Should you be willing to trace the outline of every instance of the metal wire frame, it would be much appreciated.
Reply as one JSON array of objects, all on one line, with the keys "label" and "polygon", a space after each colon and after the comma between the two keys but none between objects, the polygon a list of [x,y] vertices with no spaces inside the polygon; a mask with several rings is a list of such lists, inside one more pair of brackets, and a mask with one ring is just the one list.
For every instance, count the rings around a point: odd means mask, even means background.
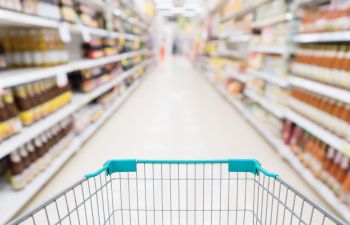
[{"label": "metal wire frame", "polygon": [[56,225],[60,224],[81,225],[119,224],[124,225],[240,225],[248,224],[255,225],[338,225],[346,223],[333,216],[306,197],[280,178],[269,177],[262,174],[258,176],[248,173],[228,173],[228,165],[224,163],[137,163],[137,172],[114,173],[110,177],[102,174],[90,179],[83,179],[52,198],[48,201],[10,224],[33,225],[39,224]]}]

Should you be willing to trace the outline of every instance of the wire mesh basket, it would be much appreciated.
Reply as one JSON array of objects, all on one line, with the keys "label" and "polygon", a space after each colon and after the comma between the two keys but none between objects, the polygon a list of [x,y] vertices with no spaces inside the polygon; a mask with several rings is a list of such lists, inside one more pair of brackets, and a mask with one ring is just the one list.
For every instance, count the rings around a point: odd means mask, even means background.
[{"label": "wire mesh basket", "polygon": [[345,223],[318,206],[276,175],[264,170],[258,161],[254,160],[193,160],[189,161],[167,160],[112,160],[104,164],[103,168],[92,174],[88,174],[83,179],[34,210],[10,223],[11,224],[32,225],[36,224],[45,225],[89,225],[98,225],[102,224],[115,225],[254,225],[337,225]]}]

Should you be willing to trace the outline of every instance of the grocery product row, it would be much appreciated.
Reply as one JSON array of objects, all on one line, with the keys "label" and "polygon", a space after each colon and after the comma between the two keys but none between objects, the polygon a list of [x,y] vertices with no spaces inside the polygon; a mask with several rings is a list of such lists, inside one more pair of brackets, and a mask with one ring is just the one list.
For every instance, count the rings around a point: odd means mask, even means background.
[{"label": "grocery product row", "polygon": [[[71,94],[71,101],[67,107],[58,111],[61,115],[48,116],[28,127],[24,128],[23,132],[4,140],[0,145],[2,150],[10,150],[7,155],[2,151],[0,163],[0,197],[5,200],[0,206],[2,213],[0,217],[1,221],[8,221],[50,178],[80,147],[112,114],[128,97],[139,84],[144,75],[146,68],[151,65],[151,61],[147,60],[140,63],[136,63],[132,67],[129,63],[121,66],[127,68],[123,73],[120,67],[114,78],[109,80],[102,77],[106,74],[96,74],[99,69],[92,69],[89,71],[82,71],[73,75],[70,92],[75,94]],[[87,89],[84,89],[84,82],[94,82],[94,85],[86,84]],[[5,121],[2,127],[7,127],[7,121]],[[27,103],[32,99],[28,96]],[[92,91],[88,88],[94,87]],[[67,112],[66,108],[71,107]]]},{"label": "grocery product row", "polygon": [[[52,1],[36,0],[6,0],[0,2],[1,14],[0,18],[4,21],[15,23],[23,23],[27,25],[49,27],[57,27],[63,21],[69,23],[78,25],[79,30],[84,29],[83,25],[88,28],[96,28],[107,31],[114,31],[131,34],[140,35],[146,30],[147,19],[141,16],[130,4],[125,1],[111,1],[107,2],[102,0],[89,0],[85,1],[75,0],[56,0]],[[13,17],[6,17],[11,15]]]},{"label": "grocery product row", "polygon": [[[75,59],[69,59],[69,50],[65,43],[60,39],[58,30],[52,29],[34,29],[12,28],[3,30],[4,34],[0,37],[0,53],[1,69],[5,71],[12,68],[52,67],[68,63]],[[81,53],[79,58],[84,59],[96,59],[111,56],[133,50],[143,48],[146,43],[138,41],[123,40],[120,38],[94,38],[81,43]]]},{"label": "grocery product row", "polygon": [[[298,1],[276,0],[256,1],[243,0],[239,1],[228,1],[202,24],[207,24],[203,30],[205,34],[203,51],[196,63],[204,66],[203,70],[210,74],[211,80],[219,89],[242,114],[291,164],[310,185],[315,188],[344,219],[350,222],[349,183],[350,170],[349,165],[350,150],[349,110],[350,84],[349,61],[350,46],[348,17],[349,5],[346,1],[318,0]],[[223,52],[230,52],[235,54],[218,54]]]}]

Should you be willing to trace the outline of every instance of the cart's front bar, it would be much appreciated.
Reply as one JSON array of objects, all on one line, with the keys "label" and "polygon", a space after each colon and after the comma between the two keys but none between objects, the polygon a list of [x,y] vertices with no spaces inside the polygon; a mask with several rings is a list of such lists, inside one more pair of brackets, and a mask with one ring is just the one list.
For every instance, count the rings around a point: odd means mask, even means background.
[{"label": "cart's front bar", "polygon": [[127,159],[122,160],[111,160],[106,162],[102,168],[93,173],[85,175],[86,179],[94,177],[106,171],[106,175],[110,175],[116,172],[137,172],[137,163],[148,164],[217,164],[219,163],[228,164],[228,168],[229,172],[247,172],[252,173],[258,176],[260,172],[269,177],[275,178],[279,175],[272,173],[268,172],[268,171],[261,167],[261,163],[259,161],[252,159],[237,159],[215,160],[145,160]]}]

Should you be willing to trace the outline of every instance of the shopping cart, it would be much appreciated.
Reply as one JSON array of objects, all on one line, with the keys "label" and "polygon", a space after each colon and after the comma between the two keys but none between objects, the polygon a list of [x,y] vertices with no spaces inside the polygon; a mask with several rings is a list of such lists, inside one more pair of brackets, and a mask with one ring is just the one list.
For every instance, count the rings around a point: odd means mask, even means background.
[{"label": "shopping cart", "polygon": [[124,225],[231,225],[235,224],[264,225],[337,225],[345,223],[318,206],[275,174],[270,173],[262,168],[259,162],[255,160],[233,160],[189,160],[183,161],[173,160],[114,160],[106,162],[103,168],[92,174],[88,174],[83,179],[26,215],[12,222],[14,224],[87,225],[113,224]]}]

